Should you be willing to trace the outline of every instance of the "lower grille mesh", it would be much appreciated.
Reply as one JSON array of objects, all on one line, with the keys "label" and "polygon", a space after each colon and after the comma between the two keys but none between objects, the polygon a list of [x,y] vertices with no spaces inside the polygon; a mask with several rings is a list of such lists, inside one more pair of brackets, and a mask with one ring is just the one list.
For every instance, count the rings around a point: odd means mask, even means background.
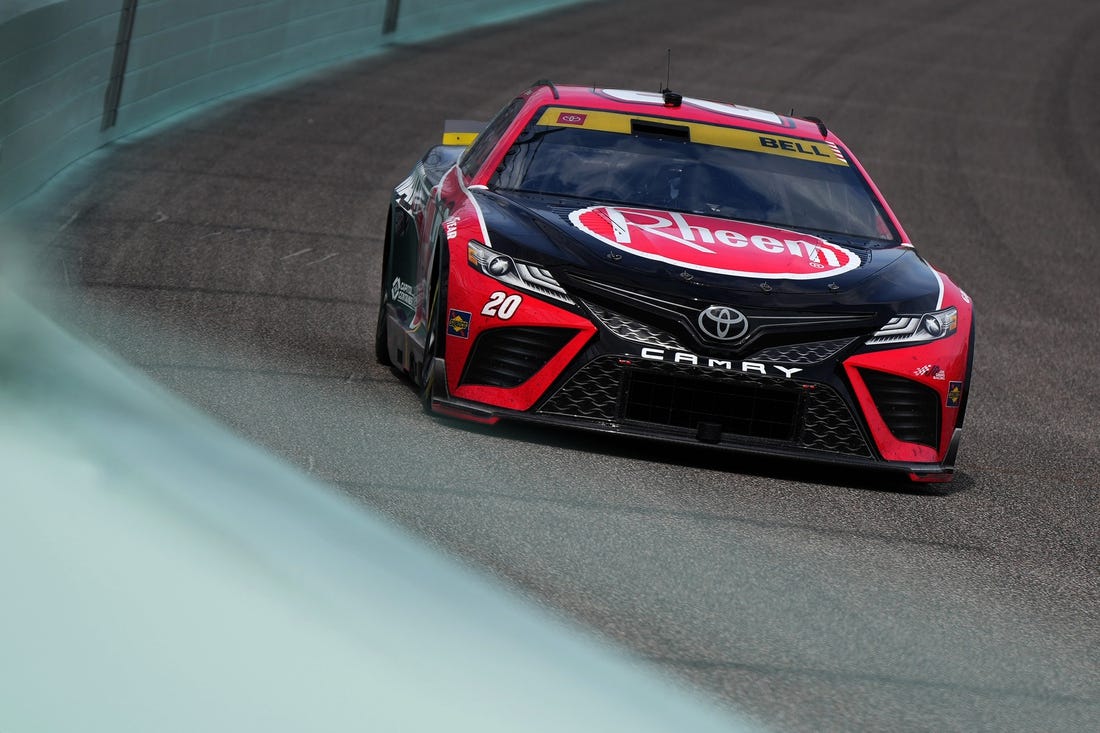
[{"label": "lower grille mesh", "polygon": [[572,376],[565,385],[550,397],[539,411],[543,413],[607,421],[613,420],[617,417],[622,371],[617,359],[610,357],[604,357],[592,361]]},{"label": "lower grille mesh", "polygon": [[657,363],[643,367],[621,365],[619,356],[601,356],[585,365],[543,403],[539,413],[603,421],[631,420],[668,428],[675,433],[694,428],[700,422],[719,423],[724,432],[785,442],[806,449],[870,457],[870,450],[847,405],[835,391],[822,384],[801,392],[784,379]]},{"label": "lower grille mesh", "polygon": [[871,455],[866,442],[858,428],[848,407],[836,392],[826,387],[817,387],[808,394],[805,406],[803,429],[798,442],[802,447],[836,453],[866,456]]},{"label": "lower grille mesh", "polygon": [[799,393],[792,389],[778,389],[771,385],[753,381],[739,382],[650,370],[630,370],[627,375],[623,414],[624,419],[695,430],[703,423],[719,426],[721,432],[770,439],[790,441],[794,433]]}]

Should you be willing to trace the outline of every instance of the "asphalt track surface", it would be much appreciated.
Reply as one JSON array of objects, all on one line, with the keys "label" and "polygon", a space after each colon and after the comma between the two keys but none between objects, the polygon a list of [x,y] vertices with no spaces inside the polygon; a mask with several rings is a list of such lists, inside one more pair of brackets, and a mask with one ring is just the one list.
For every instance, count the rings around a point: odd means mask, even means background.
[{"label": "asphalt track surface", "polygon": [[[600,3],[422,45],[407,46],[283,87],[262,90],[128,139],[75,167],[21,210],[38,251],[43,290],[62,294],[77,327],[247,437],[576,621],[777,730],[1087,731],[1100,729],[1100,354],[1100,238],[1100,7],[1088,0],[762,2],[636,0]],[[955,277],[977,303],[978,349],[959,473],[945,493],[922,493],[874,476],[529,428],[480,429],[424,416],[410,387],[373,361],[371,350],[384,216],[390,190],[450,118],[485,118],[535,78],[656,90],[672,47],[672,86],[683,93],[822,117],[859,153],[925,257]]]}]

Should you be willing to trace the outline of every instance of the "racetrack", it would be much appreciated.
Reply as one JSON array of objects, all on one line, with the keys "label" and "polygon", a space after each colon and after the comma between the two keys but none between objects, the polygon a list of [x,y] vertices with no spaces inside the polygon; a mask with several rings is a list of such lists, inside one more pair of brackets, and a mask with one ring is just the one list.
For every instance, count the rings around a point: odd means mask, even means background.
[{"label": "racetrack", "polygon": [[[78,327],[242,433],[455,553],[518,585],[537,599],[781,730],[1100,730],[1100,315],[1097,204],[1100,200],[1100,8],[1087,0],[1017,0],[818,3],[704,0],[632,0],[601,3],[428,44],[399,48],[288,87],[265,90],[120,142],[87,160],[18,211],[40,251],[41,273]],[[873,476],[529,428],[476,429],[424,416],[410,387],[373,362],[372,342],[382,232],[389,191],[441,132],[444,118],[484,119],[535,78],[654,90],[665,80],[665,48],[673,48],[671,87],[682,93],[822,117],[859,155],[925,257],[952,276],[976,301],[978,349],[958,475],[945,494],[921,493]]]}]

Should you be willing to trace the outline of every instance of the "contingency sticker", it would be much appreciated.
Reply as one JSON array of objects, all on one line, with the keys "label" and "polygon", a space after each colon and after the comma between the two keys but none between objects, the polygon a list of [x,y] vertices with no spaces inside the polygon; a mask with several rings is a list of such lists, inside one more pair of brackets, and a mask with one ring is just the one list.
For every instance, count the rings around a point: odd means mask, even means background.
[{"label": "contingency sticker", "polygon": [[469,332],[472,314],[471,313],[455,309],[450,309],[448,317],[447,331],[448,335],[465,339],[469,339]]},{"label": "contingency sticker", "polygon": [[929,376],[933,379],[942,381],[946,379],[946,373],[940,366],[931,364],[920,367],[913,372],[914,376]]},{"label": "contingency sticker", "polygon": [[962,393],[962,381],[951,381],[949,385],[946,401],[946,406],[952,408],[957,408],[960,404]]},{"label": "contingency sticker", "polygon": [[391,300],[408,308],[415,311],[416,307],[416,298],[413,288],[410,284],[406,283],[399,276],[394,279],[391,288]]}]

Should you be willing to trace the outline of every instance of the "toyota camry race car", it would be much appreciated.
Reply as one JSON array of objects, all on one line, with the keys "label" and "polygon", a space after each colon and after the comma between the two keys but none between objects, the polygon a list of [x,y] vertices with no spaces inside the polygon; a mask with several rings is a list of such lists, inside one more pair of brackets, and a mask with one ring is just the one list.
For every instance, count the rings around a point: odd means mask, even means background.
[{"label": "toyota camry race car", "polygon": [[675,94],[560,86],[541,81],[507,104],[487,125],[448,123],[442,144],[431,148],[395,189],[387,221],[376,342],[377,359],[409,375],[432,412],[485,423],[514,419],[849,465],[894,469],[917,481],[947,481],[952,476],[967,400],[973,349],[972,306],[965,293],[920,257],[876,187],[848,148],[822,122]]}]

